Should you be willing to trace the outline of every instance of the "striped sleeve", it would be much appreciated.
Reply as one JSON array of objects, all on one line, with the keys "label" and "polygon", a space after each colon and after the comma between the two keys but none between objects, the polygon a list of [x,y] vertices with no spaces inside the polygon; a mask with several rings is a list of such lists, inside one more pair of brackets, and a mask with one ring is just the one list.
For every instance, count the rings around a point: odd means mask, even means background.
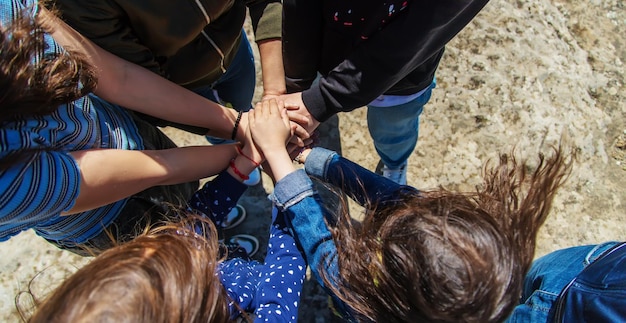
[{"label": "striped sleeve", "polygon": [[69,210],[74,204],[79,193],[80,175],[78,166],[73,158],[69,154],[62,152],[37,152],[28,163],[20,163],[0,173],[0,189],[3,193],[0,197],[0,241],[5,240],[21,231],[53,219],[59,216],[61,212]]}]

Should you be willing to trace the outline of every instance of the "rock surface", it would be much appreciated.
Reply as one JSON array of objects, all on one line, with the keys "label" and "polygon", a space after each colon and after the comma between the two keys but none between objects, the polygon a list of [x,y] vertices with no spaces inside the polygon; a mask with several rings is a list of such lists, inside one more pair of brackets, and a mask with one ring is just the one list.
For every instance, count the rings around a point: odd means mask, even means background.
[{"label": "rock surface", "polygon": [[[449,44],[437,75],[437,87],[422,116],[419,143],[410,160],[408,175],[409,184],[424,189],[440,186],[455,190],[472,190],[480,181],[479,172],[484,161],[495,158],[499,152],[510,152],[513,146],[523,156],[532,159],[541,151],[546,152],[561,139],[577,150],[579,157],[571,176],[556,198],[551,214],[539,235],[536,255],[540,256],[556,249],[574,245],[626,239],[626,99],[625,76],[626,44],[623,36],[626,28],[626,10],[622,1],[539,0],[530,2],[507,0],[490,2],[476,19]],[[36,295],[42,295],[53,288],[68,274],[90,260],[52,247],[29,231],[0,244],[0,322],[19,322],[14,303],[17,292],[28,290],[30,281],[36,276],[33,288]],[[371,169],[375,168],[378,160],[367,131],[364,108],[331,119],[322,126],[322,144]],[[249,190],[241,201],[248,210],[250,220],[237,229],[265,237],[270,205],[265,196],[272,190],[271,180],[264,174],[263,184]],[[332,318],[327,308],[327,297],[313,281],[308,281],[301,303],[300,322],[331,322]],[[171,129],[165,129],[180,145],[205,144],[204,139]],[[22,298],[23,304],[28,304],[28,298]]]}]

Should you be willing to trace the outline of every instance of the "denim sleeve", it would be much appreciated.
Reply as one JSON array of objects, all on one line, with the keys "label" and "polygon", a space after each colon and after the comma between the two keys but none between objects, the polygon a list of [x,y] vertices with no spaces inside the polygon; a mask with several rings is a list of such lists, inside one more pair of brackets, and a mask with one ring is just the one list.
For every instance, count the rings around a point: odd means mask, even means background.
[{"label": "denim sleeve", "polygon": [[374,173],[351,161],[340,156],[335,152],[319,147],[315,147],[307,157],[305,164],[305,169],[308,174],[334,186],[346,194],[362,206],[367,204],[378,205],[398,202],[400,192],[406,193],[418,192],[415,188],[408,186],[398,184],[380,175]]},{"label": "denim sleeve", "polygon": [[219,227],[226,216],[236,204],[248,187],[240,182],[225,171],[222,171],[219,175],[212,180],[208,182],[199,190],[194,194],[188,202],[189,207],[193,210],[198,211],[209,218],[215,225]]},{"label": "denim sleeve", "polygon": [[321,277],[321,271],[325,271],[325,276],[329,277],[332,282],[338,274],[336,260],[337,250],[331,234],[324,220],[326,211],[318,194],[314,190],[312,182],[303,170],[297,170],[284,178],[276,184],[274,191],[270,197],[276,207],[286,215],[295,233],[296,239],[300,243],[302,250],[314,276],[318,282],[326,291],[330,293]]}]

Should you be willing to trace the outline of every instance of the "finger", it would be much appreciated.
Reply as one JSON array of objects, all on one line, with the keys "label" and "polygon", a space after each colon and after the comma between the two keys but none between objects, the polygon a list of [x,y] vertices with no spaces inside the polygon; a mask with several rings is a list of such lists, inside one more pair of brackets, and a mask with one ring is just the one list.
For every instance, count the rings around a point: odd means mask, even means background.
[{"label": "finger", "polygon": [[302,125],[306,125],[310,124],[310,118],[295,111],[291,110],[290,111],[288,107],[287,109],[287,113],[289,117],[290,120]]},{"label": "finger", "polygon": [[312,138],[308,138],[303,140],[303,145],[305,146],[309,146],[313,144],[314,144],[314,140]]},{"label": "finger", "polygon": [[300,105],[296,103],[290,102],[285,102],[285,107],[289,110],[296,110],[300,109]]},{"label": "finger", "polygon": [[270,104],[270,100],[265,100],[267,101],[262,101],[262,107],[261,112],[262,110],[262,116],[265,118],[267,118],[269,113]]},{"label": "finger", "polygon": [[310,133],[303,127],[300,124],[294,123],[291,124],[292,128],[295,124],[294,132],[292,133],[294,134],[303,140],[308,139],[311,137]]},{"label": "finger", "polygon": [[304,147],[304,141],[300,138],[297,136],[291,136],[289,139],[289,144],[293,144],[299,147]]},{"label": "finger", "polygon": [[270,100],[269,99],[270,109],[270,114],[273,115],[280,116],[280,111],[276,100],[274,99]]}]

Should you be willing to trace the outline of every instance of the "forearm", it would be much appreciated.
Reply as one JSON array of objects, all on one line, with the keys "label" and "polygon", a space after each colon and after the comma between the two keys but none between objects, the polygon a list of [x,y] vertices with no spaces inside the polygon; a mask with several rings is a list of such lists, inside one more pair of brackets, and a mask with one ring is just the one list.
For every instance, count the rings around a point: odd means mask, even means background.
[{"label": "forearm", "polygon": [[285,76],[282,57],[282,42],[280,38],[258,42],[258,46],[260,55],[262,71],[263,85],[263,97],[280,95],[286,93]]},{"label": "forearm", "polygon": [[[318,194],[314,190],[312,181],[301,170],[291,174],[282,180],[276,183],[275,189],[270,198],[278,209],[286,214],[288,218],[305,255],[307,261],[313,273],[320,284],[325,286],[319,271],[323,270],[327,272],[327,277],[337,276],[336,257],[337,250],[331,233],[324,220],[327,215],[327,210],[323,206]],[[330,263],[325,260],[329,259]]]},{"label": "forearm", "polygon": [[102,49],[84,37],[43,8],[40,14],[52,21],[52,35],[57,42],[65,48],[83,55],[95,70],[98,83],[95,93],[106,101],[143,113],[174,122],[211,129],[211,135],[226,138],[230,137],[236,117],[236,111],[221,106],[169,81],[162,77],[139,66],[126,61]]},{"label": "forearm", "polygon": [[417,192],[414,188],[400,185],[368,170],[361,166],[349,160],[342,157],[335,152],[322,148],[316,147],[306,156],[305,171],[310,175],[316,177],[334,186],[349,196],[361,205],[371,204],[376,205],[383,203],[388,203],[398,198],[398,193],[402,190],[406,192]]},{"label": "forearm", "polygon": [[86,150],[70,153],[76,161],[81,173],[80,192],[73,208],[67,214],[75,213],[99,207],[130,196],[150,187],[160,185],[171,185],[196,180],[217,174],[228,166],[228,161],[235,156],[236,152],[234,145],[221,145],[217,146],[198,146],[177,148],[162,150],[133,151],[112,149]]}]

